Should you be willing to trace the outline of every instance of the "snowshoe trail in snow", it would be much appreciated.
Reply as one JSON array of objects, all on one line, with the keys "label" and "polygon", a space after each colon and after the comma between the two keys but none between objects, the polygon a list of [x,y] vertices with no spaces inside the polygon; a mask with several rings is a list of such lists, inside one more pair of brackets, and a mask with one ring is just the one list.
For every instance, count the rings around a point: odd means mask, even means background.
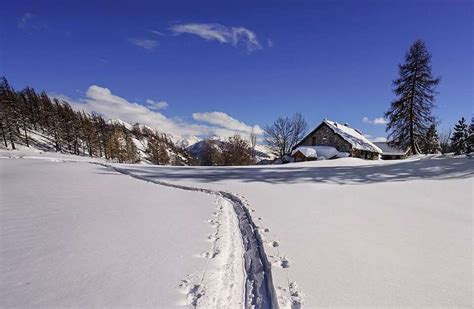
[{"label": "snowshoe trail in snow", "polygon": [[264,242],[259,232],[259,227],[255,224],[243,199],[229,192],[210,190],[181,185],[177,185],[141,176],[115,166],[98,163],[101,165],[137,179],[173,188],[212,194],[216,196],[218,208],[213,217],[207,221],[217,231],[207,237],[212,244],[211,250],[201,253],[200,257],[208,259],[200,279],[190,278],[183,280],[179,286],[187,295],[187,304],[192,307],[215,308],[270,308],[278,308],[277,294],[273,285],[271,270],[272,265],[264,252]]},{"label": "snowshoe trail in snow", "polygon": [[216,230],[207,237],[211,244],[211,249],[200,254],[200,257],[205,258],[206,262],[204,268],[199,276],[188,275],[186,280],[184,278],[179,286],[186,295],[187,299],[186,305],[190,307],[218,308],[227,307],[231,304],[236,308],[243,308],[244,290],[243,284],[245,275],[243,267],[243,250],[242,243],[238,229],[238,222],[232,206],[220,196],[216,196],[216,205],[217,211],[212,214],[214,218],[206,221]]}]

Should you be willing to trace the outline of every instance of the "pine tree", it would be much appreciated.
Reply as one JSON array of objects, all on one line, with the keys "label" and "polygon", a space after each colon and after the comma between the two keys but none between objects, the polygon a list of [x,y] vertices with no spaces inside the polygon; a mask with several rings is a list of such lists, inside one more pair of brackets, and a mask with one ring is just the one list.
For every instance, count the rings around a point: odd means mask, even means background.
[{"label": "pine tree", "polygon": [[390,109],[384,114],[388,121],[387,127],[388,137],[394,145],[404,148],[411,147],[413,153],[420,153],[418,145],[423,137],[425,137],[431,124],[435,122],[435,118],[432,114],[436,94],[435,87],[440,83],[440,78],[433,78],[431,70],[431,56],[422,40],[418,40],[414,42],[405,56],[405,63],[399,66],[399,73],[400,77],[393,81],[394,91],[397,97],[391,104]]},{"label": "pine tree", "polygon": [[440,142],[437,130],[435,124],[432,124],[429,128],[425,137],[422,143],[422,147],[423,153],[428,154],[434,154],[439,153],[440,149]]},{"label": "pine tree", "polygon": [[471,121],[468,132],[469,133],[468,142],[468,153],[471,153],[474,149],[474,115],[472,118],[471,116]]},{"label": "pine tree", "polygon": [[470,151],[469,142],[469,134],[468,127],[467,125],[464,117],[462,117],[455,126],[454,128],[454,132],[451,139],[451,145],[454,152],[458,155],[460,154],[467,153]]}]

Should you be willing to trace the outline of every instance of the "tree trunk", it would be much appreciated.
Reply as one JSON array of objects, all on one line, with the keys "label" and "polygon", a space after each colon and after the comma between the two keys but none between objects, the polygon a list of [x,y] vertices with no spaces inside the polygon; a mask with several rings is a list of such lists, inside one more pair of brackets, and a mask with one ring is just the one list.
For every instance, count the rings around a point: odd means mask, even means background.
[{"label": "tree trunk", "polygon": [[24,128],[25,134],[26,146],[29,147],[29,141],[27,131],[27,129],[26,124]]},{"label": "tree trunk", "polygon": [[2,135],[5,146],[6,147],[8,147],[8,145],[5,133],[3,126],[3,125],[4,124],[0,125],[1,127]]},{"label": "tree trunk", "polygon": [[14,142],[13,133],[11,129],[9,131],[11,146],[14,151],[16,148]]},{"label": "tree trunk", "polygon": [[413,106],[414,104],[416,87],[417,71],[417,65],[415,65],[414,74],[412,85],[410,103],[410,144],[414,152],[414,154],[419,154],[419,150],[415,140],[414,131],[414,120],[415,122],[414,115]]}]

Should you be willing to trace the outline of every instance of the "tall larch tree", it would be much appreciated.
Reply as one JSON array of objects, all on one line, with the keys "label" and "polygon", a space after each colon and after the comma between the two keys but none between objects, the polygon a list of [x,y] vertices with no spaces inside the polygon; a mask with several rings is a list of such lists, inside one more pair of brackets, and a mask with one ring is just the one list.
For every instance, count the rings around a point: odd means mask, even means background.
[{"label": "tall larch tree", "polygon": [[7,138],[9,141],[12,149],[16,149],[15,143],[16,143],[18,133],[18,129],[17,118],[18,114],[16,102],[16,96],[14,91],[9,84],[5,77],[1,77],[0,80],[0,120],[2,131],[2,137],[3,137],[5,146],[8,147]]},{"label": "tall larch tree", "polygon": [[435,97],[436,93],[435,88],[440,83],[440,78],[434,78],[432,73],[431,62],[431,56],[422,40],[417,40],[411,46],[405,56],[405,63],[399,66],[399,78],[393,81],[393,91],[397,97],[391,104],[389,109],[384,116],[388,121],[386,129],[388,133],[388,137],[393,145],[405,148],[410,146],[413,153],[420,153],[419,144],[426,135],[429,128],[436,120],[432,114],[432,110],[435,106]]}]

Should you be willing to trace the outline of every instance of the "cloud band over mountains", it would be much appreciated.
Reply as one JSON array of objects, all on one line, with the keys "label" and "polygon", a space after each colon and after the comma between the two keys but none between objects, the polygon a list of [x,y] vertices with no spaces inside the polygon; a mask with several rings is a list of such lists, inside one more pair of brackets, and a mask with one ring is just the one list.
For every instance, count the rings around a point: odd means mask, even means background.
[{"label": "cloud band over mountains", "polygon": [[147,99],[145,104],[141,104],[129,101],[112,93],[110,89],[92,84],[87,90],[85,94],[85,98],[74,100],[63,95],[57,94],[52,94],[49,96],[65,100],[70,103],[73,108],[77,110],[82,110],[90,113],[94,112],[99,114],[108,119],[118,119],[132,124],[136,122],[147,125],[161,132],[171,134],[175,140],[188,136],[197,136],[202,137],[214,135],[225,137],[231,136],[235,134],[239,134],[243,136],[248,135],[253,128],[255,133],[261,134],[262,130],[259,125],[252,126],[248,125],[243,122],[232,117],[223,112],[215,112],[193,113],[193,119],[202,123],[192,123],[169,117],[158,111],[168,107],[168,103],[164,101],[155,102],[154,100]]}]

